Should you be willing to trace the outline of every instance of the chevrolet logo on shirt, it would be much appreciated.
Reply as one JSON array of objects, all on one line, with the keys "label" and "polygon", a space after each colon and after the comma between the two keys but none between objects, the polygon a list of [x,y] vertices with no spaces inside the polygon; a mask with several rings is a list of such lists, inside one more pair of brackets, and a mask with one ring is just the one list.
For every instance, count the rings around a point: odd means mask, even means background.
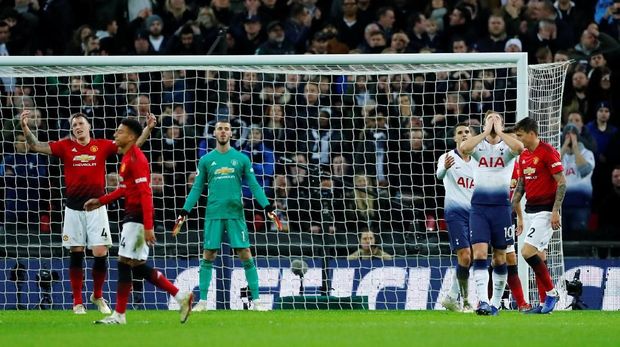
[{"label": "chevrolet logo on shirt", "polygon": [[235,172],[235,168],[223,167],[218,169],[215,172],[215,174],[223,174],[221,175],[231,174]]},{"label": "chevrolet logo on shirt", "polygon": [[94,161],[96,157],[93,155],[81,154],[83,155],[74,156],[73,161],[78,161],[82,163],[85,163],[89,162]]},{"label": "chevrolet logo on shirt", "polygon": [[536,169],[531,167],[528,167],[524,169],[523,172],[526,175],[531,175],[535,173],[536,171]]}]

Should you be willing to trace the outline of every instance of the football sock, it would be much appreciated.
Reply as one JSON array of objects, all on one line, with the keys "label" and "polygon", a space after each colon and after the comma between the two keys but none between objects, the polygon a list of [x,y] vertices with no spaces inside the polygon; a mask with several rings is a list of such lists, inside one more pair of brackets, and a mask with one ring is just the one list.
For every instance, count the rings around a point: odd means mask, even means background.
[{"label": "football sock", "polygon": [[507,276],[508,278],[507,272],[507,268],[506,263],[500,265],[496,265],[493,270],[492,278],[493,282],[493,295],[491,301],[491,305],[497,308],[500,306],[501,300],[506,286]]},{"label": "football sock", "polygon": [[507,279],[509,287],[512,293],[512,295],[516,302],[518,307],[524,306],[528,303],[525,301],[520,279],[518,275],[518,265],[510,265],[507,267],[508,271],[508,279]]},{"label": "football sock", "polygon": [[73,306],[83,303],[82,297],[83,275],[83,260],[85,256],[84,252],[70,252],[70,259],[69,274],[73,297]]},{"label": "football sock", "polygon": [[145,264],[141,264],[133,268],[134,273],[145,279],[151,283],[155,286],[165,291],[174,297],[180,290],[175,286],[159,271]]},{"label": "football sock", "polygon": [[252,295],[253,300],[259,299],[259,283],[257,271],[253,258],[248,259],[244,261],[242,261],[248,286]]},{"label": "football sock", "polygon": [[463,266],[459,264],[456,269],[456,276],[459,286],[461,296],[464,302],[468,301],[468,288],[469,272],[469,268]]},{"label": "football sock", "polygon": [[94,289],[93,293],[95,298],[101,298],[102,296],[103,285],[105,281],[107,274],[107,254],[106,256],[94,257],[94,259],[92,271],[92,275],[93,279]]},{"label": "football sock", "polygon": [[475,287],[477,296],[479,301],[488,303],[489,301],[487,289],[489,280],[489,274],[487,268],[487,259],[474,259],[473,265],[474,271],[473,271]]},{"label": "football sock", "polygon": [[128,300],[132,287],[132,269],[130,265],[118,261],[118,273],[117,296],[117,303],[115,309],[116,313],[124,314],[126,310]]},{"label": "football sock", "polygon": [[[538,284],[538,279],[540,279],[540,283],[539,286],[542,286],[542,288],[539,287],[539,293],[545,293],[550,291],[554,289],[554,286],[552,281],[548,270],[545,264],[538,255],[535,255],[525,260],[530,266],[533,270],[536,276],[537,284]],[[541,295],[541,302],[544,302]]]},{"label": "football sock", "polygon": [[207,300],[207,296],[210,284],[212,277],[213,261],[207,260],[203,258],[200,262],[199,277],[200,300]]},{"label": "football sock", "polygon": [[452,282],[449,292],[447,294],[448,297],[452,299],[457,300],[460,292],[459,288],[459,284],[458,279],[456,275],[456,271],[455,270],[455,275]]}]

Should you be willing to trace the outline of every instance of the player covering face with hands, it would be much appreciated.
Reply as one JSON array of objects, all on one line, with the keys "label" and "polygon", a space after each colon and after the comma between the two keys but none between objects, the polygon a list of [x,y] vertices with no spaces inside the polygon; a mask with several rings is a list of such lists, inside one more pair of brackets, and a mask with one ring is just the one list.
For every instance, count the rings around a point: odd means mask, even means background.
[{"label": "player covering face with hands", "polygon": [[177,234],[190,211],[196,204],[206,186],[208,190],[206,217],[204,228],[204,251],[199,272],[200,300],[194,309],[196,311],[203,311],[207,309],[207,295],[212,276],[213,263],[221,246],[223,234],[227,235],[230,245],[236,252],[242,262],[252,298],[251,307],[257,310],[266,310],[265,304],[261,302],[259,297],[258,274],[250,249],[248,230],[244,218],[242,199],[241,181],[245,178],[253,195],[265,211],[267,215],[277,226],[281,231],[281,223],[274,211],[274,207],[270,204],[261,186],[257,181],[249,158],[245,155],[231,147],[230,142],[232,135],[231,124],[227,121],[216,122],[214,135],[217,140],[216,149],[200,158],[194,184],[178,217],[173,233]]},{"label": "player covering face with hands", "polygon": [[[512,236],[510,231],[512,224],[511,207],[509,198],[511,177],[513,168],[512,161],[523,151],[523,143],[503,132],[503,120],[500,114],[490,110],[486,115],[483,133],[469,138],[461,143],[460,148],[464,153],[470,155],[475,159],[474,170],[474,178],[475,186],[472,194],[469,224],[471,230],[470,235],[473,252],[473,261],[475,289],[479,302],[476,313],[480,315],[497,315],[499,306],[505,287],[507,279],[506,250],[509,240]],[[488,248],[491,244],[493,251],[493,295],[489,303],[487,288],[489,278],[487,267]]]}]

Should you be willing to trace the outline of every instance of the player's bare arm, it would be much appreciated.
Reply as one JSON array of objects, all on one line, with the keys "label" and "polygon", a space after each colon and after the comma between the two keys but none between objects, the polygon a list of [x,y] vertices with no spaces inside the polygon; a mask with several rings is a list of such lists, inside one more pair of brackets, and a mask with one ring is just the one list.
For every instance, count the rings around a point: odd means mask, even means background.
[{"label": "player's bare arm", "polygon": [[28,123],[31,112],[28,110],[24,110],[20,115],[20,124],[22,128],[25,137],[30,149],[35,152],[51,155],[52,153],[51,149],[48,143],[43,143],[39,142],[36,136],[32,132],[29,128]]},{"label": "player's bare arm", "polygon": [[562,171],[558,173],[553,175],[553,176],[557,183],[557,187],[554,204],[552,210],[551,223],[553,230],[558,230],[561,226],[560,209],[562,205],[566,191],[566,179]]},{"label": "player's bare arm", "polygon": [[469,155],[473,153],[475,147],[481,142],[489,135],[490,135],[493,128],[493,122],[486,121],[484,127],[483,132],[464,141],[463,141],[459,147],[462,152],[466,155]]},{"label": "player's bare arm", "polygon": [[512,206],[517,216],[517,220],[515,233],[517,237],[522,233],[523,229],[523,213],[520,202],[525,192],[523,176],[518,178],[516,187],[513,194],[512,202]]},{"label": "player's bare arm", "polygon": [[146,243],[150,246],[154,246],[156,243],[156,238],[154,233],[154,229],[148,229],[144,230],[144,238]]},{"label": "player's bare arm", "polygon": [[157,124],[157,120],[155,116],[151,113],[149,113],[147,117],[147,122],[146,127],[144,127],[143,131],[139,138],[136,141],[136,146],[140,147],[147,141],[150,136],[153,129],[154,129]]}]

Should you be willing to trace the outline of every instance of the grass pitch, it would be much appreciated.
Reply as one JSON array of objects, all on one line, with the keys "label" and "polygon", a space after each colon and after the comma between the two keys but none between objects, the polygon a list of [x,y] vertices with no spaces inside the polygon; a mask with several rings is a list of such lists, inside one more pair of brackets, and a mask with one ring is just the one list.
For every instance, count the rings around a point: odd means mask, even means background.
[{"label": "grass pitch", "polygon": [[49,347],[60,346],[116,347],[133,346],[145,347],[188,346],[321,346],[325,347],[346,346],[477,346],[620,346],[620,312],[582,311],[555,312],[551,315],[525,315],[514,312],[501,311],[499,317],[488,317],[440,311],[282,311],[260,312],[236,311],[214,311],[194,313],[186,324],[180,325],[178,313],[170,311],[127,311],[127,326],[95,326],[92,321],[104,317],[92,309],[87,315],[77,316],[69,311],[0,311],[0,347],[25,346]]}]

